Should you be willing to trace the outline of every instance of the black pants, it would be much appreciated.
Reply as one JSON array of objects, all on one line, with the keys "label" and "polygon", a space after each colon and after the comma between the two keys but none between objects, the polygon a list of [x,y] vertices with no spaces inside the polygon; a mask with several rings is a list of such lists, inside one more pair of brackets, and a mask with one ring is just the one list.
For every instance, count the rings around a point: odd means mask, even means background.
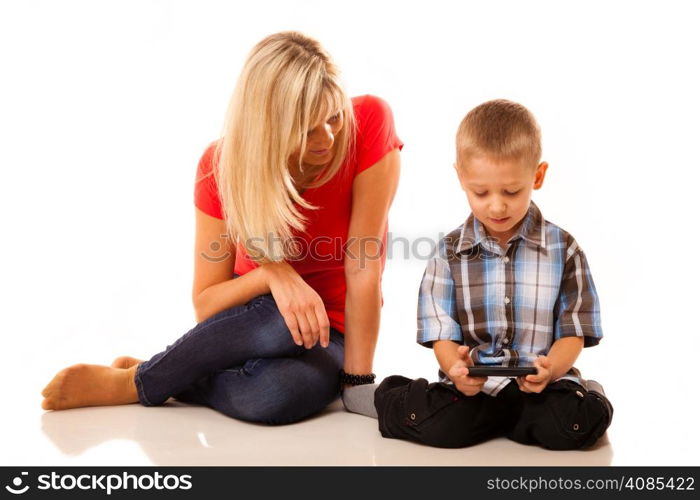
[{"label": "black pants", "polygon": [[588,448],[593,445],[609,426],[612,418],[613,408],[605,396],[597,392],[588,391],[580,385],[568,380],[560,380],[547,386],[541,393],[523,393],[514,379],[494,397],[481,393],[467,397],[450,384],[428,382],[422,378],[412,380],[402,376],[395,375],[384,379],[375,392],[375,404],[382,436],[413,441],[436,447],[459,448],[474,445],[492,438],[502,436],[523,444],[535,444],[545,448],[559,450]]}]

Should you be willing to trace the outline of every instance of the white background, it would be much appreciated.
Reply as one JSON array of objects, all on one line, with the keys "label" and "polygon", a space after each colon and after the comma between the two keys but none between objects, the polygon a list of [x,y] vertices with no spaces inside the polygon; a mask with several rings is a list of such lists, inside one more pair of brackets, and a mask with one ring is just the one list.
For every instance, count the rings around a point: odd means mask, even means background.
[{"label": "white background", "polygon": [[[197,161],[207,144],[219,135],[227,102],[246,54],[264,35],[293,28],[318,38],[337,60],[351,95],[370,93],[386,98],[394,110],[397,130],[404,143],[400,188],[389,217],[393,236],[436,238],[464,221],[470,212],[452,169],[454,131],[465,112],[487,99],[502,97],[522,102],[532,110],[543,128],[544,159],[551,163],[543,189],[533,195],[546,218],[572,233],[586,252],[601,300],[604,338],[598,347],[585,350],[577,364],[586,376],[602,381],[617,412],[610,433],[616,464],[698,464],[697,410],[698,304],[698,138],[700,113],[697,15],[691,2],[510,2],[268,1],[260,2],[74,1],[1,1],[0,6],[0,209],[3,235],[0,256],[3,372],[3,464],[11,461],[39,439],[16,433],[21,421],[36,427],[43,387],[60,368],[78,362],[109,364],[117,354],[148,358],[196,325],[191,303],[194,221],[193,184]],[[374,368],[380,377],[396,373],[435,379],[436,365],[431,352],[415,343],[416,295],[425,260],[390,258],[384,277],[385,306]]]}]

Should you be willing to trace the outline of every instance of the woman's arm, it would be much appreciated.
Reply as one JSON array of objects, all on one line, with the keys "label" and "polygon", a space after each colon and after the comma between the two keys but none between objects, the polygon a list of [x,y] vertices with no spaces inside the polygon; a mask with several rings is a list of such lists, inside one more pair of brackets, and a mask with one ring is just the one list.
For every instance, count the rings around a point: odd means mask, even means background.
[{"label": "woman's arm", "polygon": [[195,269],[192,297],[197,323],[201,322],[219,312],[235,306],[245,304],[255,297],[271,293],[289,329],[294,342],[310,349],[320,340],[324,348],[329,344],[329,323],[322,299],[298,274],[287,262],[273,263],[266,263],[233,280],[233,271],[235,263],[235,247],[226,236],[225,222],[196,208]]},{"label": "woman's arm", "polygon": [[202,291],[195,299],[194,305],[196,318],[198,323],[203,321],[217,313],[235,306],[245,304],[255,297],[270,293],[269,286],[266,282],[262,268],[257,268],[235,279],[229,279],[211,286]]},{"label": "woman's arm", "polygon": [[345,352],[344,369],[347,373],[366,374],[372,372],[372,365],[380,324],[381,294],[381,244],[386,226],[388,213],[398,185],[400,169],[399,149],[395,149],[387,154],[375,164],[357,175],[353,183],[352,208],[344,266],[347,288],[345,310]]},{"label": "woman's arm", "polygon": [[264,273],[260,269],[256,269],[238,278],[233,279],[233,271],[235,264],[235,246],[227,236],[226,226],[223,220],[211,216],[195,207],[196,217],[194,276],[192,294],[192,298],[196,319],[198,323],[225,309],[246,303],[255,297],[270,292]]}]

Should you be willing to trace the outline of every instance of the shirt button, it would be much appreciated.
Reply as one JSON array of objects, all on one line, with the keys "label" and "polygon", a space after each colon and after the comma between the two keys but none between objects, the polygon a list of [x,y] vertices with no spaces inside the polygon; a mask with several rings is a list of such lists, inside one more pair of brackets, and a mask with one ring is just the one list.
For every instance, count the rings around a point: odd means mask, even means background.
[{"label": "shirt button", "polygon": [[503,341],[503,344],[506,345],[509,343],[509,339],[507,338],[506,337]]},{"label": "shirt button", "polygon": [[509,297],[506,296],[504,300],[505,304],[509,304],[510,302],[510,301]]},{"label": "shirt button", "polygon": [[503,258],[503,261],[506,263],[508,263],[510,259],[509,260],[509,256],[508,258],[507,256]]}]

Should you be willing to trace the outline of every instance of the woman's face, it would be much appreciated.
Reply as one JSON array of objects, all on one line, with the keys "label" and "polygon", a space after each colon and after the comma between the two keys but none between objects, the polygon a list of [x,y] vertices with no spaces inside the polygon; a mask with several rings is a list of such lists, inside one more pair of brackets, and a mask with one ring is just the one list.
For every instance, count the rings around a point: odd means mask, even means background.
[{"label": "woman's face", "polygon": [[[302,164],[312,166],[323,166],[330,163],[335,153],[335,137],[343,127],[343,115],[342,111],[338,111],[327,118],[325,122],[317,124],[315,127],[307,132],[306,147],[302,157]],[[294,156],[298,155],[297,152]]]}]

